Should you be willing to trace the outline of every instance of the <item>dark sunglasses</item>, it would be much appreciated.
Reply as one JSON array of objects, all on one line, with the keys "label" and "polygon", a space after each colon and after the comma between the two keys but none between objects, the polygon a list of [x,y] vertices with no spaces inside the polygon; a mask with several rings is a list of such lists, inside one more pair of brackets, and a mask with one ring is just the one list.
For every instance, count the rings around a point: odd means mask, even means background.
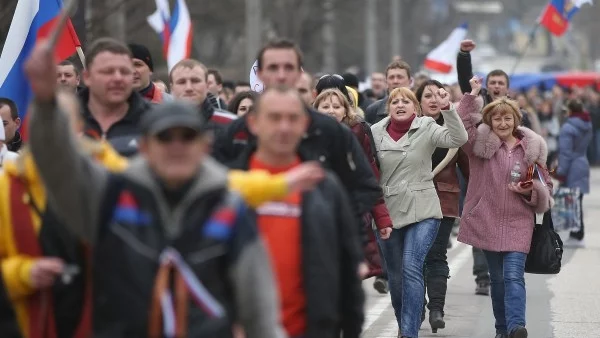
[{"label": "dark sunglasses", "polygon": [[175,140],[179,140],[183,143],[189,143],[195,140],[199,137],[200,133],[197,131],[190,129],[181,129],[183,130],[176,131],[172,130],[168,130],[161,132],[156,135],[156,139],[161,143],[170,143]]}]

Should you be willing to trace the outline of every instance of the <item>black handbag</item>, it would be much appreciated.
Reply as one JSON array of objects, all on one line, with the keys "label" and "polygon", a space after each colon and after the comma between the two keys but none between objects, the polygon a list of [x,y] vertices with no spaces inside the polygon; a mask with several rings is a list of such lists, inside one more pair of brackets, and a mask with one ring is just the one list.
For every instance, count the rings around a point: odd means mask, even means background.
[{"label": "black handbag", "polygon": [[550,210],[544,213],[542,224],[536,224],[533,232],[530,250],[525,263],[525,272],[533,274],[558,274],[561,269],[561,263],[563,252],[563,243],[560,237],[554,230],[552,219]]}]

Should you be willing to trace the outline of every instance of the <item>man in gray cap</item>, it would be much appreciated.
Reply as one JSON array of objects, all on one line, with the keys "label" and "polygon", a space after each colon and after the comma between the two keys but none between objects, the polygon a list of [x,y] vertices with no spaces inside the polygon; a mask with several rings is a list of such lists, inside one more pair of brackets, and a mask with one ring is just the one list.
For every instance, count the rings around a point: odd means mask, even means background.
[{"label": "man in gray cap", "polygon": [[278,319],[278,304],[269,259],[257,234],[256,226],[243,201],[227,189],[227,170],[206,155],[208,142],[203,131],[205,122],[193,107],[181,102],[172,102],[154,106],[140,121],[141,136],[138,156],[131,161],[127,170],[121,174],[111,174],[78,151],[74,136],[69,130],[67,117],[56,104],[56,69],[50,48],[42,43],[32,53],[25,68],[35,96],[30,124],[31,148],[41,176],[47,184],[48,199],[65,225],[91,245],[93,251],[94,337],[230,337],[233,323],[240,322],[248,338],[284,337]]}]

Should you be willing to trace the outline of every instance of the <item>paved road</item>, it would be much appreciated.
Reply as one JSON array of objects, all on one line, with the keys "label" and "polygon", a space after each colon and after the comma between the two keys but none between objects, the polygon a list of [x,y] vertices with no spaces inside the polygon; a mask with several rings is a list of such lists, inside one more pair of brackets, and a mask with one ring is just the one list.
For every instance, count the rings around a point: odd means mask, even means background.
[{"label": "paved road", "polygon": [[[584,207],[586,230],[586,247],[578,249],[565,248],[562,271],[554,276],[526,275],[527,295],[527,326],[530,338],[585,338],[600,337],[600,224],[600,169],[593,169],[592,174],[592,194],[584,196]],[[450,277],[445,313],[446,329],[439,330],[437,334],[432,334],[427,321],[423,324],[419,337],[461,337],[492,338],[495,334],[494,323],[490,297],[474,295],[475,282],[472,273],[471,248],[463,244],[454,242],[453,248],[449,252]],[[371,286],[373,280],[366,280],[364,285],[368,298],[364,338],[397,337],[397,326],[388,295],[379,295]]]}]

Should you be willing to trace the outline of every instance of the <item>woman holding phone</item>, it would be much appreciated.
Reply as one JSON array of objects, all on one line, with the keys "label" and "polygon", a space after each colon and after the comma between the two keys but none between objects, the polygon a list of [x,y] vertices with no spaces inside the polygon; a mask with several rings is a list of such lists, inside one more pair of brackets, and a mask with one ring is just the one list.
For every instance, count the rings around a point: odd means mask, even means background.
[{"label": "woman holding phone", "polygon": [[[488,262],[491,285],[491,295],[497,338],[524,338],[528,335],[525,326],[525,316],[526,296],[524,272],[526,258],[529,251],[534,227],[535,213],[542,213],[549,210],[551,202],[551,181],[545,166],[547,155],[547,147],[543,138],[528,128],[519,126],[522,116],[517,102],[501,97],[485,106],[481,114],[462,110],[458,110],[469,136],[468,141],[462,148],[468,154],[470,170],[469,181],[458,239],[460,241],[483,250]],[[475,77],[470,80],[472,91],[463,98],[463,104],[479,99],[478,95],[481,88],[481,80]],[[532,168],[537,168],[533,180],[529,180],[528,172]]]}]

